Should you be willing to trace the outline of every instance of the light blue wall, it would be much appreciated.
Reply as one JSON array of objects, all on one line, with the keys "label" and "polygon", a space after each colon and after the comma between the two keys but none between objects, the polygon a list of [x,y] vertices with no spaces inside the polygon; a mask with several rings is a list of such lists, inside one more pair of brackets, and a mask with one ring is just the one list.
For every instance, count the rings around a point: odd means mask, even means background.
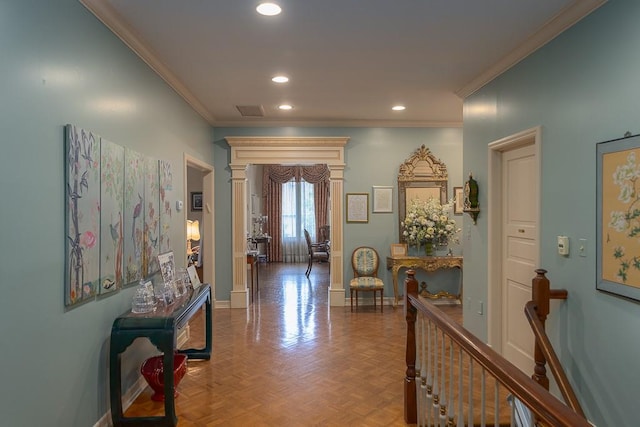
[{"label": "light blue wall", "polygon": [[[176,195],[183,192],[183,151],[213,164],[212,129],[135,55],[76,0],[36,1],[0,1],[0,120],[2,154],[0,161],[2,184],[0,188],[0,380],[3,397],[0,401],[1,424],[8,426],[91,426],[109,409],[107,371],[110,327],[114,319],[129,308],[133,288],[65,312],[63,294],[65,234],[64,229],[64,124],[71,123],[92,131],[111,141],[134,149],[148,156],[171,161]],[[174,212],[171,240],[185,243],[182,215]],[[130,383],[133,374],[129,371],[124,378]],[[145,354],[137,354],[130,358],[138,361]]]},{"label": "light blue wall", "polygon": [[[356,192],[369,193],[369,223],[344,223],[344,261],[343,270],[346,281],[353,276],[349,256],[356,247],[366,245],[376,248],[383,260],[378,274],[385,282],[385,296],[393,296],[392,275],[385,269],[384,259],[389,253],[390,243],[398,243],[397,177],[400,164],[423,144],[431,150],[433,154],[447,165],[449,176],[449,195],[452,196],[452,186],[461,186],[463,181],[462,166],[462,130],[458,128],[214,128],[215,144],[216,260],[216,266],[231,265],[232,259],[229,249],[231,242],[231,172],[228,166],[230,158],[230,149],[224,138],[228,136],[341,136],[350,138],[345,148],[346,168],[344,174],[344,193]],[[371,213],[372,185],[394,186],[394,201],[393,214],[383,213]],[[217,268],[216,275],[216,299],[229,301],[232,284],[231,269]],[[454,290],[448,283],[443,289],[450,291]],[[448,281],[457,283],[456,270],[453,278]],[[462,216],[455,216],[456,220],[462,225]]]},{"label": "light blue wall", "polygon": [[[554,343],[591,420],[599,426],[637,426],[640,422],[637,404],[640,374],[636,366],[640,356],[640,341],[636,338],[640,325],[640,307],[637,303],[596,291],[596,143],[622,137],[626,131],[636,134],[640,132],[638,113],[640,109],[640,57],[637,53],[640,45],[640,2],[632,0],[611,1],[539,51],[465,101],[464,106],[464,169],[476,172],[481,190],[487,188],[487,143],[538,125],[542,125],[541,248],[541,266],[549,271],[552,287],[568,289],[569,299],[555,308],[548,324]],[[465,277],[474,277],[473,281],[465,280],[465,295],[487,301],[487,215],[482,213],[465,247]],[[487,335],[486,317],[465,311],[465,325],[481,337]],[[558,256],[555,249],[556,235],[568,235],[573,249],[568,258]],[[588,239],[587,258],[578,257],[576,249],[579,237]],[[487,206],[487,196],[485,191],[480,198],[480,206]]]}]

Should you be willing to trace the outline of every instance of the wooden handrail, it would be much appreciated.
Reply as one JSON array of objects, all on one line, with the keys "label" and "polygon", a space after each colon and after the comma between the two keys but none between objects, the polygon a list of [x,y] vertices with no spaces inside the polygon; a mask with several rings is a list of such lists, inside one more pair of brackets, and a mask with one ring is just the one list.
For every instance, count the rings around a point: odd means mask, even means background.
[{"label": "wooden handrail", "polygon": [[578,414],[551,394],[543,387],[516,367],[487,345],[454,321],[430,302],[420,297],[418,293],[418,283],[415,279],[413,270],[408,270],[405,282],[405,300],[407,327],[406,359],[407,367],[404,387],[405,397],[405,422],[410,423],[415,423],[417,419],[417,405],[415,380],[416,370],[415,324],[418,311],[431,321],[476,362],[480,365],[535,414],[537,419],[554,426],[579,427],[589,427],[590,425],[584,417]]},{"label": "wooden handrail", "polygon": [[535,339],[535,349],[534,353],[535,365],[532,378],[546,389],[549,390],[549,381],[546,375],[545,362],[548,364],[565,401],[574,411],[584,417],[582,408],[554,350],[545,330],[545,321],[549,312],[551,299],[566,299],[568,295],[567,290],[550,290],[550,281],[545,277],[546,269],[536,269],[536,276],[532,281],[532,300],[525,305],[525,314],[531,326]]}]

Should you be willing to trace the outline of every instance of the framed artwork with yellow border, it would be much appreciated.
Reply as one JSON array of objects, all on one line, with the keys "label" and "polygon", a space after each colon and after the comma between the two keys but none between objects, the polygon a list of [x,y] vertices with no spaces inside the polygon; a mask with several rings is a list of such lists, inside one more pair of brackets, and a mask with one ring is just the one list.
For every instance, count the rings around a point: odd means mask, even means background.
[{"label": "framed artwork with yellow border", "polygon": [[640,134],[597,144],[597,218],[596,251],[597,289],[624,297],[640,301],[640,256],[637,251],[640,234],[640,182],[637,178],[640,174]]}]

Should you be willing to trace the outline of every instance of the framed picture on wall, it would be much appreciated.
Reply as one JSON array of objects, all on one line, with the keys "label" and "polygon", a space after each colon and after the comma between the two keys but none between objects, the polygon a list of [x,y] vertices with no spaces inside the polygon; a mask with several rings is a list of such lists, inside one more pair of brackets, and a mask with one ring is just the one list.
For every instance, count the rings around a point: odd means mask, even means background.
[{"label": "framed picture on wall", "polygon": [[[596,289],[640,301],[640,261],[637,254],[638,236],[640,232],[640,211],[638,210],[637,177],[640,173],[640,167],[637,160],[640,156],[640,134],[597,144],[597,208],[596,281]],[[581,246],[587,244],[580,241]]]},{"label": "framed picture on wall", "polygon": [[369,193],[346,193],[346,223],[368,223],[368,201]]},{"label": "framed picture on wall", "polygon": [[454,200],[453,211],[455,215],[461,215],[463,214],[464,202],[464,196],[463,187],[454,187],[453,190],[454,196]]},{"label": "framed picture on wall", "polygon": [[202,211],[203,205],[203,203],[202,192],[191,192],[191,210],[194,211]]},{"label": "framed picture on wall", "polygon": [[393,187],[389,186],[373,186],[373,206],[372,213],[393,213],[392,205],[393,207]]}]

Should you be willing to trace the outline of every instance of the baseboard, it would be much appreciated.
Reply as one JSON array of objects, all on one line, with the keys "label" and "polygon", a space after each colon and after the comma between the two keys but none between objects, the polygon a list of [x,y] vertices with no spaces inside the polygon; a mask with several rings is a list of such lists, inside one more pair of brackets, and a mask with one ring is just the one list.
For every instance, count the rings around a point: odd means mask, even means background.
[{"label": "baseboard", "polygon": [[[134,384],[126,391],[122,397],[123,403],[123,412],[127,410],[133,403],[137,398],[148,386],[144,378],[140,375]],[[95,427],[112,427],[112,420],[111,413],[110,409],[107,413],[102,416],[94,426]]]}]

